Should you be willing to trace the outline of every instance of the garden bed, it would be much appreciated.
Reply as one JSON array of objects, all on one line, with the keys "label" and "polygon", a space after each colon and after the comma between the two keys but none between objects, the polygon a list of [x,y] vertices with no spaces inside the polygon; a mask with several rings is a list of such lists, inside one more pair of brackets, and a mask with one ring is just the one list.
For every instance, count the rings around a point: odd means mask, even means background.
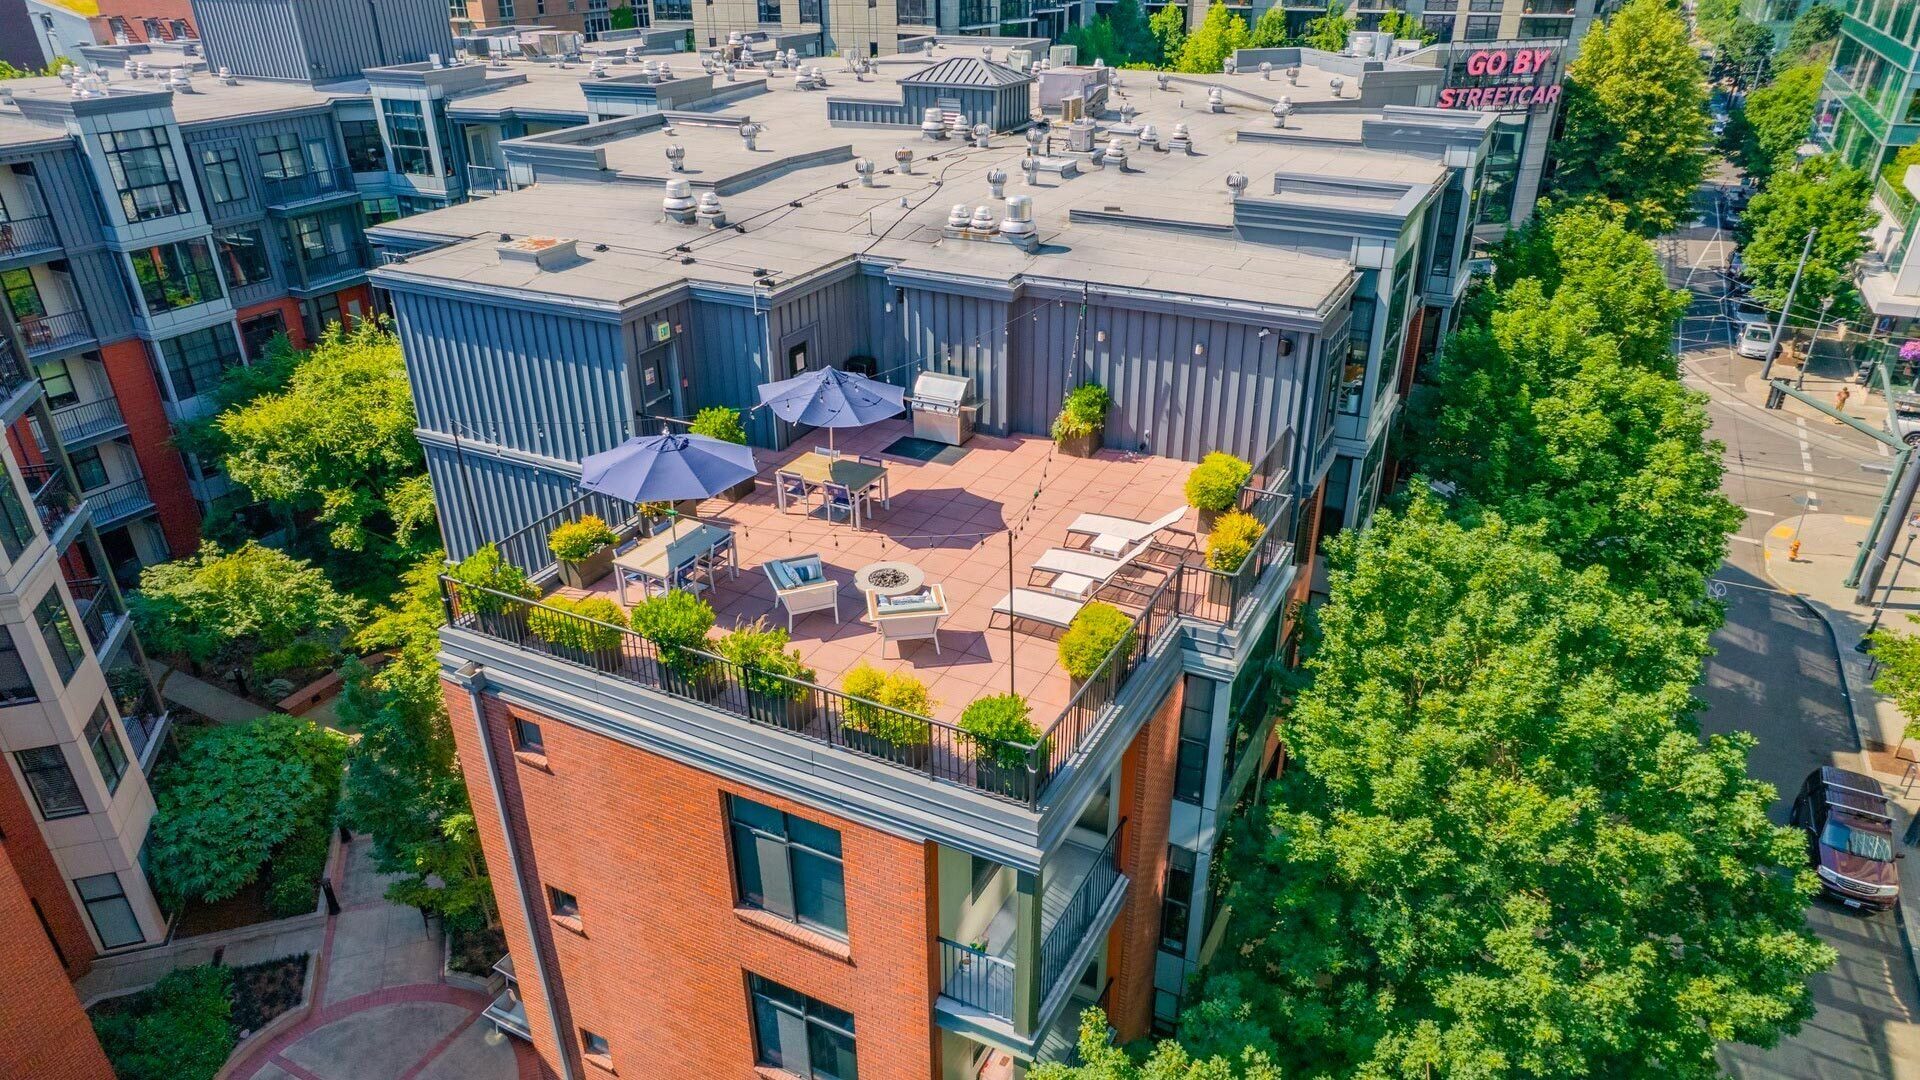
[{"label": "garden bed", "polygon": [[282,917],[273,912],[268,901],[271,879],[270,868],[263,867],[259,877],[228,899],[217,902],[190,901],[183,906],[174,933],[176,940],[237,929],[275,920]]},{"label": "garden bed", "polygon": [[303,999],[309,957],[304,954],[234,969],[233,1023],[241,1032],[254,1032],[281,1015],[300,1005]]},{"label": "garden bed", "polygon": [[490,977],[494,964],[508,952],[502,927],[473,929],[453,928],[448,930],[449,948],[448,966],[451,971],[472,975],[484,979]]}]

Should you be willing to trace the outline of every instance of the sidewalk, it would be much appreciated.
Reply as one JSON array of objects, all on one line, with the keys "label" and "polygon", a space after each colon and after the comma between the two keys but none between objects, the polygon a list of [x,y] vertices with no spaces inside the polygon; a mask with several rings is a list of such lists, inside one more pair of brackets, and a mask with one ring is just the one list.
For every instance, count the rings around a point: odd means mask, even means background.
[{"label": "sidewalk", "polygon": [[[1768,576],[1782,589],[1801,597],[1820,616],[1833,635],[1856,732],[1864,752],[1858,755],[1835,750],[1833,762],[1877,777],[1889,793],[1895,819],[1895,837],[1903,837],[1920,810],[1920,741],[1901,745],[1906,718],[1872,689],[1872,661],[1856,648],[1873,620],[1873,607],[1855,605],[1854,590],[1842,584],[1871,523],[1866,518],[1831,514],[1809,514],[1774,526],[1764,538],[1764,555]],[[1880,626],[1920,633],[1907,616],[1920,613],[1920,549],[1903,566],[1899,544],[1895,546],[1878,596],[1888,599]],[[1920,971],[1920,884],[1920,850],[1900,848],[1916,856],[1898,861],[1901,886],[1899,913],[1916,971]],[[1790,558],[1790,547],[1796,535],[1802,545],[1797,559]],[[1887,582],[1898,585],[1889,595]]]},{"label": "sidewalk", "polygon": [[[1800,389],[1825,404],[1833,405],[1836,392],[1844,386],[1850,393],[1844,409],[1851,416],[1879,430],[1886,430],[1888,408],[1886,400],[1878,391],[1878,381],[1866,386],[1854,384],[1852,368],[1843,369],[1832,361],[1822,361],[1809,370]],[[1762,361],[1751,360],[1735,393],[1741,400],[1757,403],[1765,401],[1770,380],[1761,378]],[[1843,429],[1843,425],[1803,403],[1787,397],[1779,411],[1784,415],[1798,417]],[[1784,362],[1775,362],[1771,377],[1792,381],[1800,378],[1800,368]],[[1850,438],[1865,440],[1865,436],[1846,428]]]},{"label": "sidewalk", "polygon": [[208,683],[182,671],[174,670],[169,675],[167,668],[157,661],[150,661],[155,680],[165,677],[164,696],[168,702],[182,706],[221,724],[242,724],[269,715],[270,711],[222,688]]}]

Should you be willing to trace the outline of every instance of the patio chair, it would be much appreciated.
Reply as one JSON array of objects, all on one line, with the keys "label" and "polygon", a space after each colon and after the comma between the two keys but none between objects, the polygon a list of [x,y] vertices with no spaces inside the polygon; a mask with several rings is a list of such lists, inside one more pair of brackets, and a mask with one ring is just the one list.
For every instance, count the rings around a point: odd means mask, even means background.
[{"label": "patio chair", "polygon": [[1091,536],[1087,549],[1097,554],[1113,557],[1120,555],[1128,545],[1151,539],[1175,525],[1185,515],[1185,507],[1179,507],[1150,522],[1090,513],[1080,515],[1066,528],[1069,533]]},{"label": "patio chair", "polygon": [[700,558],[701,568],[706,574],[710,582],[717,582],[716,572],[721,566],[729,567],[731,579],[737,580],[739,573],[737,553],[733,535],[729,533],[714,542],[712,546]]},{"label": "patio chair", "polygon": [[[883,506],[890,508],[890,488],[887,473],[883,471],[877,485],[880,491],[880,496]],[[879,457],[874,455],[860,454],[857,459],[860,464],[877,467],[885,470],[887,464]],[[870,485],[869,490],[874,486]]]},{"label": "patio chair", "polygon": [[1011,620],[1025,620],[1040,623],[1063,630],[1070,626],[1073,619],[1085,605],[1085,601],[1071,598],[1054,593],[1022,588],[1017,588],[994,603],[991,617],[1004,616]]},{"label": "patio chair", "polygon": [[827,447],[815,446],[812,453],[831,460],[838,460],[841,456],[841,452],[832,447]]},{"label": "patio chair", "polygon": [[814,489],[805,478],[796,473],[785,471],[775,471],[776,497],[779,508],[785,512],[790,499],[798,499],[805,513],[810,513],[810,506]]},{"label": "patio chair", "polygon": [[869,593],[866,598],[868,619],[880,634],[882,656],[887,642],[899,643],[909,640],[932,640],[937,656],[942,652],[937,634],[941,623],[950,613],[941,587],[934,584],[916,596],[882,597]]},{"label": "patio chair", "polygon": [[853,492],[847,485],[824,483],[818,486],[822,494],[822,502],[830,521],[836,514],[847,513],[851,524],[858,528],[862,517],[861,506],[866,506],[869,516],[871,512],[870,497],[866,491]]},{"label": "patio chair", "polygon": [[1137,543],[1116,558],[1107,558],[1081,550],[1055,547],[1048,550],[1031,567],[1030,574],[1048,573],[1054,576],[1047,587],[1053,591],[1085,600],[1103,586],[1120,584],[1116,579],[1128,569],[1138,557],[1152,546],[1153,540],[1147,539]]},{"label": "patio chair", "polygon": [[796,616],[819,611],[832,610],[836,624],[840,622],[837,584],[826,576],[821,559],[817,554],[792,558],[769,560],[763,564],[763,569],[774,589],[777,600],[787,611],[789,631],[793,630]]}]

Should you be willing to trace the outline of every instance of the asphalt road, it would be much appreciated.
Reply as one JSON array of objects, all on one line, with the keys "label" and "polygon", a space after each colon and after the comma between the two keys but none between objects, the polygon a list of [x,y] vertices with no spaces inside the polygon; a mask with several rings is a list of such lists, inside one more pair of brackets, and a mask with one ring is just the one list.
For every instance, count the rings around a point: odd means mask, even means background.
[{"label": "asphalt road", "polygon": [[[1709,395],[1714,437],[1726,444],[1725,493],[1749,513],[1718,579],[1725,584],[1726,624],[1713,639],[1718,652],[1707,664],[1697,695],[1706,704],[1698,719],[1705,733],[1750,731],[1758,740],[1749,769],[1776,789],[1775,820],[1786,821],[1789,800],[1809,770],[1855,759],[1861,748],[1844,704],[1837,662],[1826,627],[1810,609],[1773,586],[1765,574],[1760,537],[1803,511],[1870,516],[1886,480],[1885,457],[1870,439],[1844,428],[1764,410],[1744,385],[1758,362],[1732,355],[1724,310],[1725,276],[1719,271],[1733,246],[1710,210],[1701,223],[1662,244],[1676,285],[1693,290],[1694,303],[1681,330],[1683,379]],[[1813,982],[1817,1012],[1798,1034],[1769,1049],[1741,1046],[1723,1048],[1722,1065],[1739,1079],[1920,1077],[1920,983],[1892,914],[1863,915],[1819,901],[1809,910],[1809,923],[1840,955],[1836,967]]]}]

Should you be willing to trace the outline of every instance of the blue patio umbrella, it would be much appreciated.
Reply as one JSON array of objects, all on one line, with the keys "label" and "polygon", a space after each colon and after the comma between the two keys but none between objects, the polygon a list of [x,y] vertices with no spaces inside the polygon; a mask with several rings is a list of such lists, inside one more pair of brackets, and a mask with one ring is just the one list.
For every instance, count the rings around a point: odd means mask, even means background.
[{"label": "blue patio umbrella", "polygon": [[900,413],[904,408],[904,389],[831,367],[814,370],[787,380],[761,385],[758,389],[760,400],[783,420],[827,429],[831,446],[833,429],[863,426]]},{"label": "blue patio umbrella", "polygon": [[757,470],[750,447],[695,434],[671,433],[630,438],[613,449],[584,459],[580,487],[634,503],[705,499],[753,477]]}]

